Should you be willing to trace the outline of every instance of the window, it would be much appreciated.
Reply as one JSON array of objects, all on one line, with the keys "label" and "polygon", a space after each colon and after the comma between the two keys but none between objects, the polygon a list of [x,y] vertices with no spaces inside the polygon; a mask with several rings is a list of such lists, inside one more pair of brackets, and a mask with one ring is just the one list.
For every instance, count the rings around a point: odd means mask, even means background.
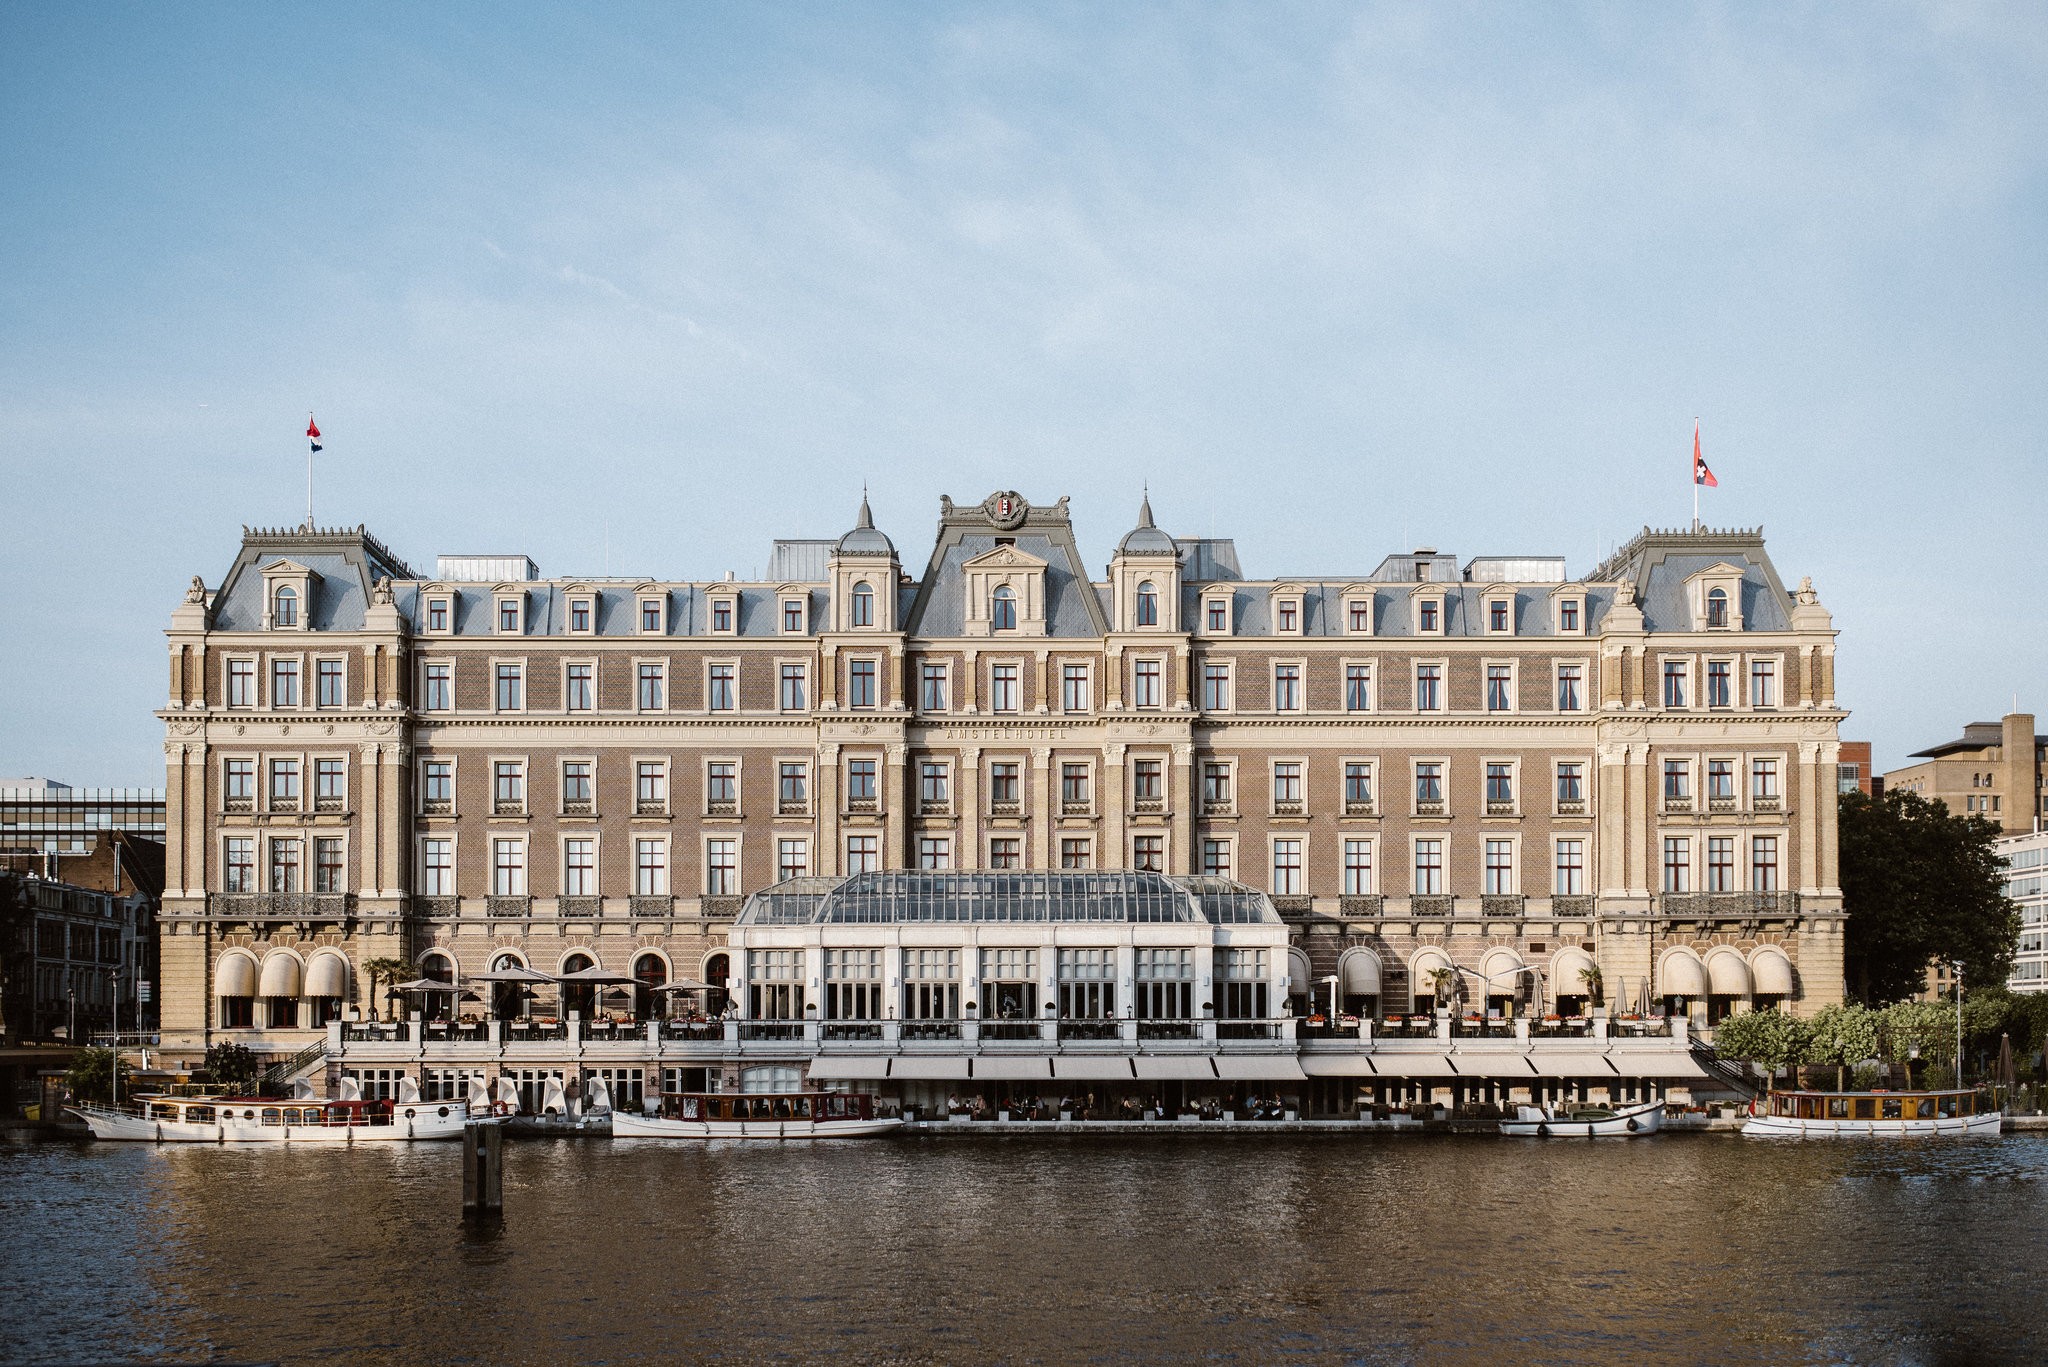
[{"label": "window", "polygon": [[1553,894],[1560,896],[1584,896],[1584,879],[1585,841],[1578,838],[1558,839],[1555,845]]},{"label": "window", "polygon": [[666,810],[668,802],[668,776],[666,764],[660,761],[638,761],[635,770],[635,810],[644,813],[659,813]]},{"label": "window", "polygon": [[1734,890],[1734,838],[1727,836],[1712,836],[1707,839],[1707,882],[1704,890],[1710,893],[1726,893]]},{"label": "window", "polygon": [[782,711],[803,711],[806,707],[806,667],[799,663],[783,663],[780,668],[780,683],[779,702]]},{"label": "window", "polygon": [[1060,867],[1064,870],[1086,870],[1092,868],[1092,843],[1087,837],[1063,837],[1060,842]]},{"label": "window", "polygon": [[1580,805],[1584,802],[1583,766],[1582,762],[1559,762],[1555,769],[1557,805],[1562,809]]},{"label": "window", "polygon": [[1364,762],[1346,762],[1343,770],[1344,800],[1347,811],[1368,811],[1374,803],[1373,772],[1371,764]]},{"label": "window", "polygon": [[320,707],[341,707],[346,705],[345,686],[345,662],[339,659],[322,659],[317,662],[316,705]]},{"label": "window", "polygon": [[1206,625],[1208,631],[1219,633],[1226,632],[1228,627],[1228,608],[1227,599],[1209,599],[1206,604]]},{"label": "window", "polygon": [[946,837],[921,837],[918,842],[918,869],[932,871],[943,871],[951,868],[951,840]]},{"label": "window", "polygon": [[1775,802],[1779,796],[1779,784],[1778,763],[1776,759],[1759,758],[1752,761],[1751,801]]},{"label": "window", "polygon": [[1373,842],[1369,839],[1351,838],[1343,842],[1343,896],[1367,896],[1373,893]]},{"label": "window", "polygon": [[564,841],[564,855],[562,892],[564,896],[583,897],[596,896],[596,871],[595,840],[587,838],[573,838]]},{"label": "window", "polygon": [[1663,705],[1668,708],[1686,708],[1688,667],[1686,662],[1666,660],[1663,667]]},{"label": "window", "polygon": [[1861,763],[1845,762],[1837,764],[1837,784],[1838,794],[1845,794],[1859,791],[1861,784]]},{"label": "window", "polygon": [[300,686],[299,663],[296,659],[273,659],[271,674],[271,706],[275,708],[298,707],[300,703]]},{"label": "window", "polygon": [[569,609],[569,630],[575,633],[587,633],[592,630],[593,618],[593,609],[591,601],[587,599],[576,599],[571,601]]},{"label": "window", "polygon": [[1277,762],[1272,765],[1272,800],[1276,812],[1289,807],[1298,811],[1302,802],[1303,782],[1302,775],[1303,765],[1299,762]]},{"label": "window", "polygon": [[1232,788],[1232,767],[1228,762],[1204,761],[1202,779],[1204,805],[1216,808],[1228,808],[1233,801]]},{"label": "window", "polygon": [[224,891],[228,893],[255,893],[255,842],[253,838],[235,837],[225,841],[224,880]]},{"label": "window", "polygon": [[736,896],[739,888],[738,857],[738,841],[731,839],[715,839],[706,841],[705,883],[705,896]]},{"label": "window", "polygon": [[422,763],[422,799],[426,810],[432,812],[452,812],[453,802],[453,762],[448,760],[429,760]]},{"label": "window", "polygon": [[711,606],[711,632],[725,634],[733,633],[735,620],[735,605],[730,599],[714,600]]},{"label": "window", "polygon": [[1504,664],[1486,665],[1486,710],[1497,712],[1512,710],[1512,667]]},{"label": "window", "polygon": [[1284,599],[1276,604],[1276,627],[1280,633],[1297,633],[1300,628],[1300,606],[1298,600]]},{"label": "window", "polygon": [[778,840],[777,870],[779,880],[785,880],[806,876],[808,872],[808,840],[801,838],[786,838]]},{"label": "window", "polygon": [[1132,706],[1142,708],[1158,708],[1161,704],[1161,661],[1157,659],[1140,659],[1134,662]]},{"label": "window", "polygon": [[1417,664],[1415,668],[1415,708],[1421,711],[1433,711],[1442,709],[1441,683],[1442,679],[1442,666],[1437,664]]},{"label": "window", "polygon": [[1136,802],[1162,802],[1164,798],[1163,762],[1157,759],[1137,759],[1132,764],[1132,796]]},{"label": "window", "polygon": [[1231,703],[1231,669],[1226,662],[1204,662],[1202,677],[1202,706],[1205,710],[1216,711],[1229,710]]},{"label": "window", "polygon": [[592,762],[586,760],[566,761],[562,764],[562,798],[563,808],[565,812],[590,811],[593,801]]},{"label": "window", "polygon": [[1140,835],[1133,839],[1133,869],[1157,873],[1164,871],[1164,837],[1159,835]]},{"label": "window", "polygon": [[1425,633],[1438,633],[1441,629],[1441,604],[1439,599],[1423,599],[1418,602],[1418,630]]},{"label": "window", "polygon": [[1708,800],[1732,803],[1735,797],[1733,772],[1734,762],[1725,758],[1707,761],[1706,774]]},{"label": "window", "polygon": [[1086,763],[1063,763],[1061,767],[1061,799],[1064,808],[1085,810],[1091,805],[1092,795],[1091,770]]},{"label": "window", "polygon": [[1275,710],[1285,711],[1300,710],[1302,705],[1301,666],[1294,664],[1275,664],[1274,669],[1273,689]]},{"label": "window", "polygon": [[1416,839],[1413,849],[1413,871],[1412,890],[1414,895],[1433,896],[1442,894],[1444,889],[1443,844],[1442,839]]},{"label": "window", "polygon": [[295,894],[301,892],[301,862],[302,842],[297,838],[278,838],[270,840],[269,891],[273,894]]},{"label": "window", "polygon": [[1057,949],[1058,1014],[1061,1019],[1109,1020],[1115,1017],[1116,951],[1108,948]]},{"label": "window", "polygon": [[736,665],[729,663],[713,664],[708,667],[708,709],[712,711],[730,711],[736,709]]},{"label": "window", "polygon": [[524,764],[518,761],[496,761],[493,765],[493,798],[495,809],[505,812],[517,812],[523,808],[525,799],[524,782]]},{"label": "window", "polygon": [[516,599],[500,599],[497,604],[498,614],[498,631],[502,634],[519,634],[521,627],[520,601]]},{"label": "window", "polygon": [[1505,633],[1509,631],[1511,623],[1510,606],[1507,600],[1495,599],[1489,601],[1489,631],[1496,633]]},{"label": "window", "polygon": [[1666,760],[1663,767],[1664,777],[1664,797],[1667,803],[1678,802],[1689,802],[1691,797],[1690,778],[1690,762],[1686,760]]},{"label": "window", "polygon": [[456,894],[452,840],[447,838],[427,838],[421,842],[421,889],[424,896],[451,896]]},{"label": "window", "polygon": [[948,710],[949,669],[947,663],[926,661],[921,666],[921,709],[931,712],[944,712]]},{"label": "window", "polygon": [[1562,712],[1583,710],[1582,682],[1583,666],[1576,664],[1559,664],[1556,669],[1557,709]]},{"label": "window", "polygon": [[1006,870],[1021,868],[1021,840],[1014,837],[998,837],[990,840],[989,868],[993,869]]},{"label": "window", "polygon": [[869,627],[874,625],[875,617],[875,599],[873,590],[867,582],[863,581],[855,584],[852,590],[850,604],[850,624],[855,627]]},{"label": "window", "polygon": [[500,838],[493,841],[492,873],[492,894],[498,896],[524,896],[526,891],[525,847],[522,839]]},{"label": "window", "polygon": [[1202,873],[1207,876],[1229,878],[1232,873],[1232,850],[1229,840],[1217,838],[1205,838],[1202,842]]},{"label": "window", "polygon": [[1706,679],[1706,705],[1715,708],[1725,708],[1731,706],[1732,696],[1731,679],[1732,663],[1725,660],[1708,661]]},{"label": "window", "polygon": [[1371,630],[1371,601],[1367,599],[1349,599],[1346,605],[1348,630],[1354,634],[1369,634]]},{"label": "window", "polygon": [[1707,627],[1712,628],[1724,628],[1729,625],[1728,612],[1728,598],[1724,589],[1714,588],[1708,592],[1706,599],[1707,615]]},{"label": "window", "polygon": [[1512,807],[1515,801],[1513,765],[1509,763],[1492,762],[1485,764],[1485,799],[1490,809],[1498,807]]},{"label": "window", "polygon": [[432,599],[428,601],[426,617],[426,630],[430,632],[445,632],[449,630],[449,602],[445,599]]},{"label": "window", "polygon": [[804,602],[799,599],[785,599],[782,603],[782,629],[787,634],[801,634],[804,628]]},{"label": "window", "polygon": [[846,871],[848,875],[876,872],[879,868],[878,837],[870,835],[846,837]]},{"label": "window", "polygon": [[991,667],[990,707],[993,712],[1004,713],[1013,713],[1019,710],[1018,666],[1014,664],[996,664]]},{"label": "window", "polygon": [[1751,890],[1755,892],[1775,892],[1779,889],[1778,873],[1779,865],[1778,836],[1760,835],[1751,838]]},{"label": "window", "polygon": [[669,880],[667,843],[660,839],[637,839],[635,845],[634,896],[666,896],[669,892]]},{"label": "window", "polygon": [[637,670],[637,696],[639,709],[645,711],[658,711],[664,707],[665,679],[664,667],[658,663],[640,663]]},{"label": "window", "polygon": [[279,627],[292,627],[297,625],[298,617],[296,591],[288,586],[279,586],[273,596],[273,625]]},{"label": "window", "polygon": [[1302,890],[1302,841],[1298,839],[1275,839],[1272,843],[1272,869],[1271,892],[1275,895],[1299,895]]},{"label": "window", "polygon": [[223,773],[223,797],[230,804],[252,804],[255,797],[255,762],[251,759],[229,759],[224,762]]},{"label": "window", "polygon": [[921,761],[919,768],[919,788],[920,802],[925,808],[942,811],[950,806],[950,766],[943,761]]},{"label": "window", "polygon": [[498,711],[517,711],[523,707],[523,681],[522,666],[512,663],[501,663],[496,666],[496,706]]},{"label": "window", "polygon": [[877,662],[872,658],[850,660],[849,668],[848,707],[860,709],[871,709],[877,705]]},{"label": "window", "polygon": [[566,668],[566,708],[571,711],[591,711],[594,705],[593,665],[588,663],[571,663]]},{"label": "window", "polygon": [[990,764],[989,799],[994,806],[1016,806],[1020,801],[1020,765],[1013,762],[998,762]]},{"label": "window", "polygon": [[1067,662],[1062,665],[1062,710],[1069,713],[1087,712],[1091,706],[1090,670],[1085,662]]},{"label": "window", "polygon": [[247,659],[229,660],[227,676],[227,706],[232,707],[254,707],[256,702],[255,661]]},{"label": "window", "polygon": [[[706,802],[713,807],[735,808],[737,803],[737,763],[733,761],[713,761],[706,765]],[[870,761],[870,785],[872,788],[872,765]]]},{"label": "window", "polygon": [[1663,877],[1662,890],[1667,893],[1685,893],[1691,891],[1691,844],[1690,837],[1665,837],[1663,841]]},{"label": "window", "polygon": [[803,762],[783,762],[778,765],[778,804],[782,811],[799,814],[806,810],[808,805],[807,790],[808,768]]},{"label": "window", "polygon": [[850,759],[847,763],[847,796],[850,801],[861,801],[872,802],[877,800],[877,762],[873,759]]},{"label": "window", "polygon": [[1506,839],[1487,839],[1484,845],[1484,866],[1482,891],[1485,895],[1500,896],[1513,895],[1517,890],[1514,841]]},{"label": "window", "polygon": [[1565,599],[1560,601],[1558,611],[1559,629],[1561,634],[1576,634],[1580,629],[1580,604],[1578,599]]},{"label": "window", "polygon": [[1345,707],[1347,711],[1360,712],[1370,711],[1372,706],[1372,672],[1370,664],[1354,663],[1345,665]]},{"label": "window", "polygon": [[338,758],[321,758],[314,761],[315,791],[316,802],[324,808],[331,805],[337,808],[346,800],[346,775],[345,762]]},{"label": "window", "polygon": [[425,665],[424,709],[430,711],[443,711],[452,709],[452,665],[445,662],[433,662]]},{"label": "window", "polygon": [[1777,696],[1775,660],[1753,660],[1750,664],[1750,705],[1755,708],[1775,708]]},{"label": "window", "polygon": [[1444,802],[1443,787],[1443,764],[1439,762],[1418,762],[1414,767],[1415,799],[1419,809],[1426,804],[1440,805]]},{"label": "window", "polygon": [[662,628],[662,605],[660,599],[640,599],[640,628],[643,633],[658,633]]},{"label": "window", "polygon": [[295,809],[301,796],[299,760],[289,758],[275,758],[269,762],[269,794],[272,808]]},{"label": "window", "polygon": [[1016,603],[1013,591],[1005,584],[994,589],[991,604],[991,629],[995,631],[1014,631],[1017,627]]},{"label": "window", "polygon": [[1136,596],[1136,624],[1141,627],[1154,626],[1159,625],[1159,597],[1155,586],[1150,580],[1139,583]]}]

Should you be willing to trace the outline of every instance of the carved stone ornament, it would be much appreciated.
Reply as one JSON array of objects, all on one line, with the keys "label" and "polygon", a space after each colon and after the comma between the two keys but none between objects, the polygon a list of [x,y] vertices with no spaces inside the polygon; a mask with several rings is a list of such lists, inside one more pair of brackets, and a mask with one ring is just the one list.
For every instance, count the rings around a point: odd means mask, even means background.
[{"label": "carved stone ornament", "polygon": [[1812,606],[1818,603],[1818,596],[1813,587],[1811,577],[1807,576],[1802,578],[1795,596],[1799,606]]},{"label": "carved stone ornament", "polygon": [[1023,525],[1029,510],[1029,503],[1016,491],[1000,491],[989,496],[981,506],[991,523],[1000,530],[1013,530]]},{"label": "carved stone ornament", "polygon": [[200,576],[195,575],[192,579],[184,600],[188,604],[204,605],[206,601],[206,589]]},{"label": "carved stone ornament", "polygon": [[388,576],[380,576],[375,581],[372,593],[372,604],[378,606],[389,606],[393,604],[393,593],[391,587],[391,582]]},{"label": "carved stone ornament", "polygon": [[1636,588],[1632,580],[1625,580],[1620,582],[1617,588],[1616,599],[1618,604],[1626,606],[1634,606],[1637,600]]},{"label": "carved stone ornament", "polygon": [[953,513],[955,509],[954,501],[947,495],[940,495],[941,512],[942,516],[949,515]]}]

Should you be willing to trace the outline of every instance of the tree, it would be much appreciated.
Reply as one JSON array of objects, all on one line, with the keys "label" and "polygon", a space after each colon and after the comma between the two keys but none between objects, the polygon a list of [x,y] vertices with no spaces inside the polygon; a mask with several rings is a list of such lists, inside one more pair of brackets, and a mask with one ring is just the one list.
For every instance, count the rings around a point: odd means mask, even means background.
[{"label": "tree", "polygon": [[1811,1064],[1832,1065],[1837,1068],[1839,1087],[1843,1070],[1878,1055],[1879,1014],[1866,1007],[1852,1003],[1825,1007],[1807,1022],[1808,1042],[1804,1061]]},{"label": "tree", "polygon": [[1783,1069],[1806,1060],[1811,1043],[1808,1024],[1782,1011],[1762,1010],[1742,1013],[1725,1018],[1716,1029],[1714,1043],[1715,1051],[1727,1058],[1756,1063],[1774,1078]]},{"label": "tree", "polygon": [[121,1087],[124,1094],[128,1091],[131,1069],[125,1060],[118,1061],[114,1049],[88,1048],[77,1051],[66,1077],[67,1085],[74,1100],[108,1102],[112,1100],[112,1085],[117,1065]]},{"label": "tree", "polygon": [[254,1089],[259,1075],[259,1065],[255,1054],[244,1045],[225,1042],[208,1046],[204,1067],[215,1084],[225,1091],[245,1091]]},{"label": "tree", "polygon": [[35,911],[34,900],[27,879],[0,875],[0,1038],[12,1045],[34,1034],[33,957],[32,935]]},{"label": "tree", "polygon": [[1597,1006],[1603,1004],[1603,986],[1604,980],[1602,970],[1596,965],[1589,965],[1578,969],[1578,976],[1592,1004]]},{"label": "tree", "polygon": [[1994,848],[2001,829],[1980,815],[1952,816],[1944,805],[1895,788],[1878,799],[1855,793],[1841,795],[1838,808],[1841,879],[1846,913],[1845,974],[1852,995],[1869,1006],[1910,998],[1923,989],[1930,962],[1960,961],[1967,983],[2002,983],[2010,971],[2020,928],[2018,908],[2003,894],[2003,863]]},{"label": "tree", "polygon": [[362,967],[368,979],[373,1019],[377,1014],[378,1002],[377,987],[380,980],[389,985],[396,984],[411,970],[411,966],[405,959],[393,957],[374,957],[364,961]]},{"label": "tree", "polygon": [[1441,1004],[1449,1005],[1455,1002],[1458,996],[1460,982],[1456,969],[1445,966],[1440,966],[1429,971],[1428,975],[1437,1001]]}]

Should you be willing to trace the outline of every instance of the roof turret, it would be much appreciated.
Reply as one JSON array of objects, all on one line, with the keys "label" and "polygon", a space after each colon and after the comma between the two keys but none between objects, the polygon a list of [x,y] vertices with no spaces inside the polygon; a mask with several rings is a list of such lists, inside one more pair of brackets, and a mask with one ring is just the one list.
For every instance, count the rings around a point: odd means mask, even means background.
[{"label": "roof turret", "polygon": [[1149,502],[1149,489],[1142,499],[1137,527],[1125,535],[1118,545],[1118,554],[1155,554],[1178,555],[1178,548],[1173,538],[1155,525]]},{"label": "roof turret", "polygon": [[838,540],[836,553],[895,555],[895,549],[889,538],[875,527],[866,492],[864,488],[856,526]]}]

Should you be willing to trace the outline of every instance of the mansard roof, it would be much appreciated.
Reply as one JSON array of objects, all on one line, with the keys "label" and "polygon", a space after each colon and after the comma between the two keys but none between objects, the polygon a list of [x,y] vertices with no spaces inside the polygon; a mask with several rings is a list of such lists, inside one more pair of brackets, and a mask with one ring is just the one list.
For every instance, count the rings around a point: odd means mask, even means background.
[{"label": "mansard roof", "polygon": [[939,533],[927,568],[902,619],[909,635],[928,637],[960,636],[965,631],[966,564],[1005,543],[1045,564],[1046,630],[1049,637],[1085,638],[1108,635],[1107,605],[1087,577],[1063,497],[1050,507],[1032,505],[1013,491],[1002,491],[973,506],[956,505],[949,497],[942,497]]},{"label": "mansard roof", "polygon": [[262,570],[284,561],[318,576],[319,586],[305,612],[305,623],[312,630],[342,631],[360,630],[376,579],[413,579],[413,570],[359,526],[351,528],[320,528],[276,529],[244,527],[241,550],[212,600],[209,620],[213,629],[223,631],[258,631],[264,627],[266,587]]},{"label": "mansard roof", "polygon": [[1653,529],[1646,527],[1593,572],[1593,579],[1632,583],[1647,632],[1682,632],[1694,629],[1692,610],[1686,595],[1686,582],[1691,578],[1724,562],[1739,572],[1741,621],[1745,631],[1770,632],[1790,630],[1792,603],[1765,550],[1761,527],[1741,529]]}]

